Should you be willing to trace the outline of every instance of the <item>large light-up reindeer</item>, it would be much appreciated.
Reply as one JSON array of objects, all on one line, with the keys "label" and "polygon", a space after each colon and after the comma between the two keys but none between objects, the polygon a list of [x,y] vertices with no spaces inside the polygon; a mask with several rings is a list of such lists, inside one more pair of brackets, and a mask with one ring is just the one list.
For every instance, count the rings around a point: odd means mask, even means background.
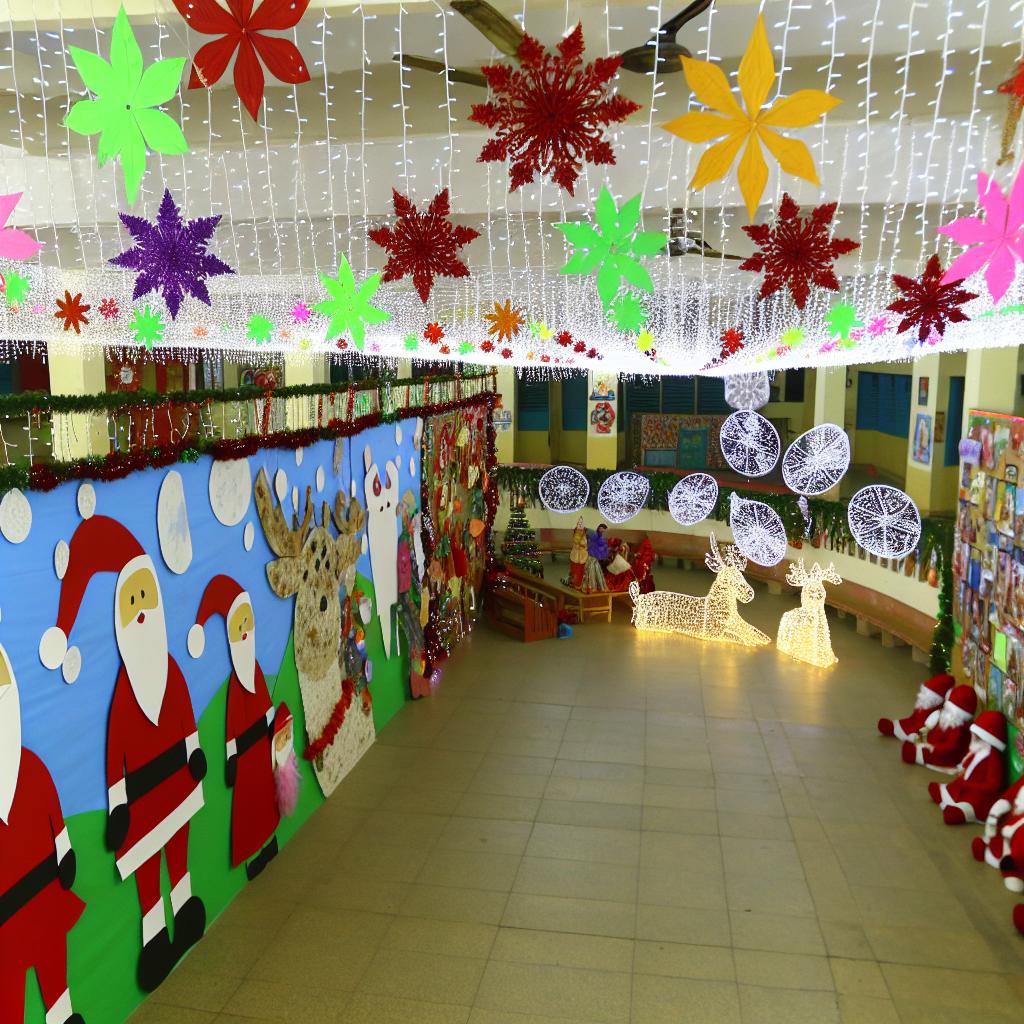
[{"label": "large light-up reindeer", "polygon": [[705,558],[705,563],[716,575],[707,597],[700,597],[658,590],[641,596],[638,584],[630,583],[629,592],[634,604],[632,620],[638,630],[683,633],[700,639],[733,642],[751,646],[761,646],[771,642],[769,637],[745,621],[738,613],[737,602],[748,603],[753,599],[753,589],[743,576],[747,560],[735,547],[727,546],[720,552],[713,533],[710,539],[710,551]]},{"label": "large light-up reindeer", "polygon": [[777,641],[778,649],[794,658],[819,667],[828,667],[838,661],[832,649],[824,604],[826,596],[825,583],[838,585],[843,582],[831,562],[825,570],[815,561],[808,572],[801,558],[790,570],[786,577],[787,584],[801,588],[801,606],[784,613],[779,625]]}]

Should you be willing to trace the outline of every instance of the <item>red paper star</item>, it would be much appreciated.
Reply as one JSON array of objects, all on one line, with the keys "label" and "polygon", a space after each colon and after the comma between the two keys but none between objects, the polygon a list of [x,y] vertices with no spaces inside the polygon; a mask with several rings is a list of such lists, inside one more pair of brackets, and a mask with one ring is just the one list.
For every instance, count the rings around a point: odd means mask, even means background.
[{"label": "red paper star", "polygon": [[573,351],[577,353],[585,353],[587,346],[583,341],[576,341],[573,347]]},{"label": "red paper star", "polygon": [[584,65],[582,29],[580,25],[557,45],[558,55],[546,51],[535,38],[525,34],[517,53],[519,68],[499,64],[481,68],[496,99],[473,107],[469,120],[498,131],[483,147],[477,162],[503,162],[510,159],[510,192],[535,179],[536,174],[547,175],[571,195],[584,163],[615,165],[614,153],[602,130],[609,124],[622,122],[641,107],[629,99],[608,92],[608,85],[623,61],[620,56],[601,58]]},{"label": "red paper star", "polygon": [[443,330],[436,321],[427,325],[422,336],[432,344],[436,344],[445,336]]},{"label": "red paper star", "polygon": [[469,268],[457,257],[457,250],[480,235],[470,227],[452,225],[448,218],[450,213],[448,190],[444,189],[433,198],[425,214],[421,214],[408,198],[393,190],[393,202],[397,220],[394,228],[378,227],[368,231],[369,238],[386,250],[389,255],[382,278],[384,282],[396,281],[409,274],[422,301],[427,303],[435,277],[469,277]]},{"label": "red paper star", "polygon": [[816,207],[809,218],[800,218],[800,207],[785,193],[774,225],[749,225],[742,228],[762,249],[741,264],[739,269],[766,273],[760,293],[762,299],[785,288],[789,290],[798,309],[804,309],[812,284],[833,291],[840,290],[833,264],[837,258],[858,248],[860,244],[850,239],[829,239],[829,228],[837,207],[835,202]]},{"label": "red paper star", "polygon": [[488,353],[492,352],[495,348],[495,344],[490,340],[486,340],[480,343],[480,348],[482,352]]},{"label": "red paper star", "polygon": [[914,279],[901,275],[893,275],[892,280],[903,293],[905,297],[895,301],[887,307],[891,311],[902,314],[904,318],[897,327],[897,334],[916,326],[918,330],[918,341],[925,341],[933,329],[943,336],[947,323],[967,322],[970,318],[958,307],[971,300],[977,298],[977,294],[958,287],[964,282],[958,280],[943,285],[944,269],[937,254],[932,254],[920,279]]},{"label": "red paper star", "polygon": [[81,326],[88,325],[89,320],[85,315],[92,307],[82,302],[82,293],[77,293],[73,298],[69,291],[65,291],[64,300],[56,299],[58,311],[53,315],[59,320],[63,321],[63,331],[69,331],[72,327],[76,334],[80,334]]},{"label": "red paper star", "polygon": [[237,93],[255,121],[263,99],[265,80],[261,60],[274,77],[288,84],[299,84],[310,80],[309,72],[299,51],[290,40],[263,34],[269,30],[288,30],[298,24],[310,0],[264,0],[257,10],[253,12],[253,0],[227,0],[228,10],[212,0],[173,0],[179,13],[192,29],[200,33],[222,36],[200,47],[194,58],[188,89],[209,88],[221,78],[237,49],[234,67],[234,82]]},{"label": "red paper star", "polygon": [[512,357],[513,353],[511,349],[506,347],[501,350],[501,356],[506,360]]},{"label": "red paper star", "polygon": [[744,334],[742,330],[735,328],[728,328],[721,334],[720,339],[722,345],[720,355],[720,360],[724,361],[731,356],[739,352],[744,346]]},{"label": "red paper star", "polygon": [[572,344],[573,341],[571,333],[563,330],[563,331],[559,333],[556,340],[561,347],[567,347]]}]

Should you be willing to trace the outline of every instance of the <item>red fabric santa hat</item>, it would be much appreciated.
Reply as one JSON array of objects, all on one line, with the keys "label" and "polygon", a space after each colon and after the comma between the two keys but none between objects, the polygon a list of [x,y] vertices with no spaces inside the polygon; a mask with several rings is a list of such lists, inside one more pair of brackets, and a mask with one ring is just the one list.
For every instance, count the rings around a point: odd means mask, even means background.
[{"label": "red fabric santa hat", "polygon": [[1000,712],[995,710],[986,710],[979,715],[975,722],[970,727],[971,731],[981,739],[999,751],[1006,751],[1006,724],[1004,715]]},{"label": "red fabric santa hat", "polygon": [[95,574],[105,572],[120,573],[128,563],[145,554],[143,548],[131,532],[119,522],[107,516],[93,515],[78,526],[70,543],[67,567],[62,579],[57,624],[45,631],[39,645],[39,655],[43,664],[51,671],[61,666],[65,682],[73,683],[77,678],[81,665],[81,656],[78,647],[68,647],[68,638],[76,620],[87,586]]},{"label": "red fabric santa hat", "polygon": [[935,694],[938,699],[934,702],[937,705],[941,704],[955,685],[955,678],[951,675],[944,673],[932,677],[924,681],[923,687]]},{"label": "red fabric santa hat", "polygon": [[249,601],[249,595],[235,580],[223,573],[213,577],[208,583],[201,600],[195,624],[190,628],[187,639],[188,653],[194,658],[199,658],[205,650],[205,624],[213,615],[220,615],[227,621],[236,604],[243,600]]},{"label": "red fabric santa hat", "polygon": [[977,695],[973,688],[965,685],[953,687],[947,699],[948,703],[953,705],[971,717],[975,714],[977,707]]}]

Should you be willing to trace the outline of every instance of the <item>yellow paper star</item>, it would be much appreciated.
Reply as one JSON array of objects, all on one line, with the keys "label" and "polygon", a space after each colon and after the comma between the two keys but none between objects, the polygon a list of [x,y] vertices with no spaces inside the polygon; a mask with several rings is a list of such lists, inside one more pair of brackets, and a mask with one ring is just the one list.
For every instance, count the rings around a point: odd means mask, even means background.
[{"label": "yellow paper star", "polygon": [[639,332],[636,341],[637,349],[642,352],[647,352],[653,347],[654,343],[653,335],[645,328]]},{"label": "yellow paper star", "polygon": [[701,103],[717,112],[690,112],[664,125],[665,129],[691,143],[700,143],[721,139],[704,152],[689,186],[697,192],[727,174],[740,150],[745,150],[738,163],[737,178],[749,215],[752,220],[767,183],[768,168],[761,150],[762,143],[778,161],[782,171],[816,184],[820,183],[811,153],[802,141],[784,136],[772,129],[808,127],[842,101],[823,91],[810,89],[800,90],[764,109],[764,104],[775,81],[776,73],[763,18],[759,16],[752,36],[739,66],[738,82],[746,110],[737,103],[724,73],[718,65],[686,57],[680,57],[689,87]]}]

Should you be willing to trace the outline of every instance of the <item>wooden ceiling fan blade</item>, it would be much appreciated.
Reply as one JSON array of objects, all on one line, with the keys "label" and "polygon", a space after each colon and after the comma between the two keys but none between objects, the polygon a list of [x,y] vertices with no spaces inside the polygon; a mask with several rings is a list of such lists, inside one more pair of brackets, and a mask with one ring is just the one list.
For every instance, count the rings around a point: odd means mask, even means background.
[{"label": "wooden ceiling fan blade", "polygon": [[714,0],[696,0],[662,25],[658,34],[674,39],[681,28],[690,21],[698,17],[712,6]]},{"label": "wooden ceiling fan blade", "polygon": [[500,51],[510,57],[516,57],[524,36],[523,30],[516,24],[484,0],[451,0],[450,7],[461,15]]},{"label": "wooden ceiling fan blade", "polygon": [[394,54],[392,58],[394,62],[401,63],[404,68],[411,70],[420,70],[436,74],[446,74],[449,82],[487,88],[487,82],[484,76],[476,71],[448,67],[441,62],[431,59],[408,54]]}]

